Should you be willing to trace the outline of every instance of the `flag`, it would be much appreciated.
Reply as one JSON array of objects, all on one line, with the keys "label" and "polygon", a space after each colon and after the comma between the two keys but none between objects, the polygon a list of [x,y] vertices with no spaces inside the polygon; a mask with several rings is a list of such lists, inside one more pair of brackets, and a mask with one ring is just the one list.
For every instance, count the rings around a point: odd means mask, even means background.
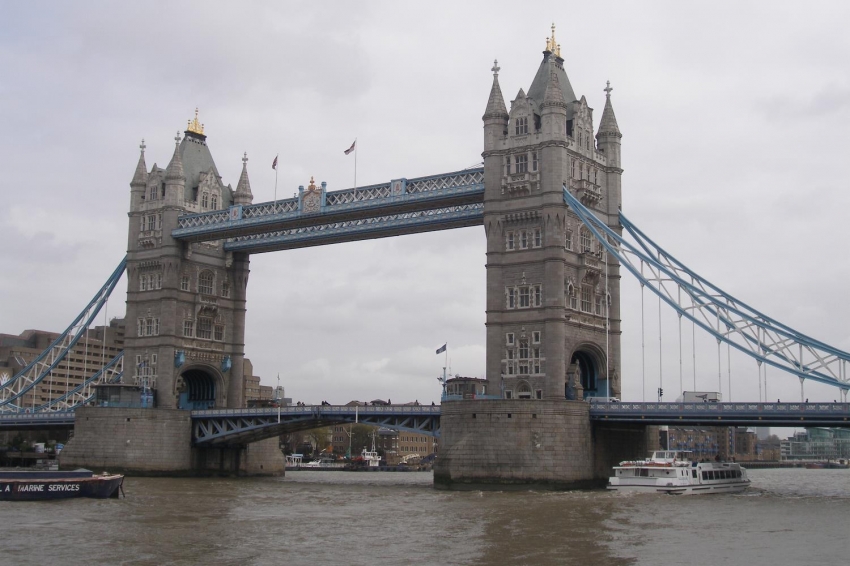
[{"label": "flag", "polygon": [[446,351],[447,347],[447,344],[444,344],[444,345],[437,349],[436,352],[437,355]]},{"label": "flag", "polygon": [[347,155],[354,151],[356,146],[356,139],[348,149],[344,151],[344,154]]},{"label": "flag", "polygon": [[272,167],[275,171],[276,170],[278,162],[278,157],[277,154],[273,161]]}]

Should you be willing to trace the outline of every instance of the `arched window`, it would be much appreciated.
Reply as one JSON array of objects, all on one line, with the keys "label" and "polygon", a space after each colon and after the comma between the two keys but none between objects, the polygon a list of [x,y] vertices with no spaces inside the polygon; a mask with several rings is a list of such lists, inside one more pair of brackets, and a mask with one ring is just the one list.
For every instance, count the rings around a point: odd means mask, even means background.
[{"label": "arched window", "polygon": [[216,210],[218,209],[218,197],[216,194],[212,194],[214,195],[211,195],[211,209]]},{"label": "arched window", "polygon": [[527,382],[521,381],[517,387],[517,397],[520,399],[531,399],[532,395],[531,394],[531,388]]},{"label": "arched window", "polygon": [[516,135],[524,135],[528,133],[528,121],[527,117],[521,117],[515,119],[515,129]]},{"label": "arched window", "polygon": [[582,228],[580,232],[581,246],[581,252],[591,252],[591,236],[589,231],[584,228]]},{"label": "arched window", "polygon": [[200,273],[198,283],[198,292],[202,294],[211,295],[213,294],[214,284],[214,274],[210,271],[204,271]]},{"label": "arched window", "polygon": [[152,185],[149,190],[149,200],[156,200],[157,196],[157,187],[156,185]]},{"label": "arched window", "polygon": [[206,191],[202,194],[202,198],[201,207],[204,209],[208,208],[209,204],[209,195]]}]

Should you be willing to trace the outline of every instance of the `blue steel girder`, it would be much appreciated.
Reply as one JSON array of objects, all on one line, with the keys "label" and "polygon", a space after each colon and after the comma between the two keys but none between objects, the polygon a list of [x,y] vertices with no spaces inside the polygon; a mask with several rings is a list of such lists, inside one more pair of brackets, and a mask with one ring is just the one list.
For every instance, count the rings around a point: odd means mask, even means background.
[{"label": "blue steel girder", "polygon": [[[850,387],[846,366],[850,354],[811,338],[761,313],[730,295],[689,269],[648,238],[620,212],[619,218],[622,228],[638,243],[632,244],[588,210],[564,186],[564,200],[577,215],[584,225],[615,259],[638,279],[642,286],[647,287],[678,313],[717,339],[755,359],[759,365],[763,363],[792,374],[803,380],[807,379],[839,387],[844,395]],[[684,304],[683,295],[691,304]]]},{"label": "blue steel girder", "polygon": [[596,402],[591,404],[590,415],[593,422],[608,422],[663,425],[698,426],[824,426],[850,428],[850,404],[846,403],[643,403],[620,402],[610,403]]},{"label": "blue steel girder", "polygon": [[173,238],[191,242],[226,239],[294,230],[307,227],[398,215],[482,203],[484,190],[482,168],[478,168],[409,180],[402,179],[383,184],[325,193],[321,209],[315,212],[301,211],[299,198],[232,207],[226,210],[184,215],[178,218],[178,226],[172,233]]},{"label": "blue steel girder", "polygon": [[85,334],[89,327],[108,299],[123,274],[126,267],[127,260],[125,256],[98,292],[64,332],[55,339],[43,352],[5,383],[0,383],[0,411],[16,411],[20,408],[13,402],[20,398],[52,373]]},{"label": "blue steel girder", "polygon": [[75,415],[74,411],[62,411],[60,412],[16,413],[0,414],[0,430],[23,430],[49,428],[69,428],[73,427],[75,420]]},{"label": "blue steel girder", "polygon": [[483,203],[478,203],[423,210],[392,215],[352,220],[327,224],[320,224],[287,230],[237,237],[225,242],[224,247],[226,251],[258,253],[395,236],[482,225],[483,221]]},{"label": "blue steel girder", "polygon": [[192,411],[193,431],[193,443],[197,446],[237,446],[283,434],[343,423],[359,423],[436,436],[440,435],[440,406],[399,406],[391,405],[358,407],[338,406],[306,406],[282,407],[279,414],[277,408],[247,409],[217,409]]}]

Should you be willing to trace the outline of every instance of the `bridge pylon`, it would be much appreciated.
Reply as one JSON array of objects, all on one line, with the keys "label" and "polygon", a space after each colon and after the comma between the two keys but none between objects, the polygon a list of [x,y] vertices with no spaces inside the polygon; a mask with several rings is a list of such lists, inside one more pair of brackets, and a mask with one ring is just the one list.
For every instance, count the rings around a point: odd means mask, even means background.
[{"label": "bridge pylon", "polygon": [[224,185],[215,165],[196,111],[182,138],[178,132],[173,156],[165,170],[154,165],[149,172],[146,167],[143,140],[139,161],[131,183],[127,271],[127,330],[125,344],[125,381],[155,388],[157,407],[171,409],[235,408],[242,406],[246,290],[249,272],[249,259],[246,253],[225,252],[222,241],[188,243],[174,239],[170,233],[177,227],[179,215],[219,211],[251,203],[253,199],[247,172],[247,156],[243,158],[243,170],[236,190]]}]

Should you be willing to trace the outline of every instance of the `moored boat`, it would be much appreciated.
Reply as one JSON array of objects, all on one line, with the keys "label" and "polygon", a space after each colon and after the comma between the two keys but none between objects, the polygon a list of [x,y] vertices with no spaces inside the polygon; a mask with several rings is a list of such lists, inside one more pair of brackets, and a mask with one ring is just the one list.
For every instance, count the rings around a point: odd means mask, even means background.
[{"label": "moored boat", "polygon": [[632,491],[652,493],[689,494],[734,493],[742,491],[748,488],[751,482],[747,476],[746,469],[734,462],[698,462],[692,459],[692,452],[682,451],[661,450],[653,452],[648,459],[637,461],[625,461],[614,467],[614,476],[609,479],[608,489],[620,491]]},{"label": "moored boat", "polygon": [[7,500],[15,501],[61,499],[77,497],[104,498],[117,498],[122,490],[124,476],[117,474],[95,474],[89,470],[80,469],[73,471],[32,471],[26,470],[0,471],[0,501]]}]

